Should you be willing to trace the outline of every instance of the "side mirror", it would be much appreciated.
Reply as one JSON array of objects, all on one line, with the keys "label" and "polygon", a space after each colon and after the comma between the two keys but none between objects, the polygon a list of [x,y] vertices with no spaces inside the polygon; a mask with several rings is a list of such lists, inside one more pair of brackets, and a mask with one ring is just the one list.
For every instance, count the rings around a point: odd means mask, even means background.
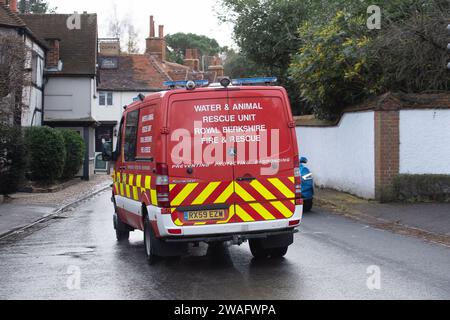
[{"label": "side mirror", "polygon": [[300,163],[305,164],[307,164],[308,163],[308,159],[305,157],[301,157],[300,159]]},{"label": "side mirror", "polygon": [[105,161],[113,161],[114,159],[112,150],[112,146],[110,142],[105,142],[102,147],[102,160]]}]

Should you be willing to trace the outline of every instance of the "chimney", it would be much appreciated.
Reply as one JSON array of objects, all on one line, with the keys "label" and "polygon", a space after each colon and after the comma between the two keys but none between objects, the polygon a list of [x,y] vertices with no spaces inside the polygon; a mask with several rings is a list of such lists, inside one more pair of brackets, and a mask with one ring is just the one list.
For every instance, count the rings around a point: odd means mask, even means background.
[{"label": "chimney", "polygon": [[155,24],[153,15],[151,15],[150,18],[150,32],[149,37],[151,38],[155,38]]},{"label": "chimney", "polygon": [[18,12],[17,0],[0,0],[0,5],[3,5],[9,7],[10,10],[14,12]]},{"label": "chimney", "polygon": [[10,0],[10,2],[9,6],[10,10],[17,13],[18,11],[17,0]]},{"label": "chimney", "polygon": [[222,64],[222,60],[217,56],[214,56],[212,64],[208,67],[208,71],[213,72],[217,75],[215,76],[219,78],[224,76],[224,68]]},{"label": "chimney", "polygon": [[46,39],[49,45],[49,49],[47,53],[47,58],[46,60],[47,68],[58,68],[60,59],[60,39]]},{"label": "chimney", "polygon": [[186,49],[184,61],[184,65],[187,66],[193,70],[191,71],[199,71],[200,68],[199,51],[198,49]]},{"label": "chimney", "polygon": [[146,39],[146,53],[156,57],[162,60],[166,60],[166,42],[164,36],[164,26],[162,25],[159,26],[159,33],[157,38],[155,35],[155,24],[154,17],[150,15],[150,33],[149,38]]}]

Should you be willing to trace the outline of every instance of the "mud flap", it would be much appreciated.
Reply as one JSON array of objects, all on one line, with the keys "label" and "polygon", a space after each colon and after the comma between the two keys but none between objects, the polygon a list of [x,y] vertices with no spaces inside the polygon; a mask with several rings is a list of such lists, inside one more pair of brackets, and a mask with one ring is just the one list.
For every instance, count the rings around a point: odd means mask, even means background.
[{"label": "mud flap", "polygon": [[188,243],[169,243],[159,239],[158,239],[153,243],[153,247],[155,255],[162,257],[177,257],[185,255],[188,253]]},{"label": "mud flap", "polygon": [[260,242],[261,247],[264,249],[269,249],[276,248],[287,247],[293,244],[294,239],[294,235],[295,234],[291,233],[289,234],[285,234],[269,236],[267,238],[259,239],[255,239],[255,240]]}]

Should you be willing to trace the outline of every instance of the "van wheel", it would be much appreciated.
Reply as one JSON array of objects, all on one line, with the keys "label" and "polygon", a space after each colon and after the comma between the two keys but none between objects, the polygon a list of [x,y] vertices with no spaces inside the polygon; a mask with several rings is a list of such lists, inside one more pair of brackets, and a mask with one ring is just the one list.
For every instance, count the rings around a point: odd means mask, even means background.
[{"label": "van wheel", "polygon": [[255,259],[262,259],[267,258],[270,254],[270,250],[266,249],[263,248],[259,239],[250,239],[249,242],[250,250]]},{"label": "van wheel", "polygon": [[129,240],[129,232],[130,234],[129,226],[123,223],[117,215],[118,214],[114,214],[113,221],[116,234],[117,241],[121,242]]},{"label": "van wheel", "polygon": [[313,204],[313,199],[307,199],[309,200],[304,200],[303,208],[304,212],[310,212],[312,210]]},{"label": "van wheel", "polygon": [[146,216],[144,223],[144,243],[145,251],[147,262],[151,265],[155,263],[157,258],[157,257],[154,253],[155,242],[156,240],[149,220]]},{"label": "van wheel", "polygon": [[280,258],[284,257],[287,253],[288,249],[287,245],[286,247],[283,247],[270,249],[270,256],[273,258]]}]

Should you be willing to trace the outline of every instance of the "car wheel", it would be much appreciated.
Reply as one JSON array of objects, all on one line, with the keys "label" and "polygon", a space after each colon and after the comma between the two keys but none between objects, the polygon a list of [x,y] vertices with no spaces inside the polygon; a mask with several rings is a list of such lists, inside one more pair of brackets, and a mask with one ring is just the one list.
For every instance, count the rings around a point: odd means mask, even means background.
[{"label": "car wheel", "polygon": [[255,259],[261,259],[268,258],[268,257],[270,254],[270,250],[263,248],[259,239],[250,239],[249,242],[250,250]]},{"label": "car wheel", "polygon": [[144,245],[147,262],[151,265],[155,263],[156,261],[157,257],[154,253],[155,242],[156,240],[149,220],[146,216],[144,223]]},{"label": "car wheel", "polygon": [[288,249],[287,245],[286,247],[283,247],[270,249],[270,254],[271,258],[280,258],[284,257],[287,253]]},{"label": "car wheel", "polygon": [[129,235],[130,231],[128,225],[124,224],[117,215],[118,214],[114,214],[113,220],[114,224],[114,229],[115,227],[117,241],[121,242],[129,240]]},{"label": "car wheel", "polygon": [[304,200],[303,207],[304,212],[310,212],[312,210],[313,204],[313,199],[307,199],[309,200]]}]

